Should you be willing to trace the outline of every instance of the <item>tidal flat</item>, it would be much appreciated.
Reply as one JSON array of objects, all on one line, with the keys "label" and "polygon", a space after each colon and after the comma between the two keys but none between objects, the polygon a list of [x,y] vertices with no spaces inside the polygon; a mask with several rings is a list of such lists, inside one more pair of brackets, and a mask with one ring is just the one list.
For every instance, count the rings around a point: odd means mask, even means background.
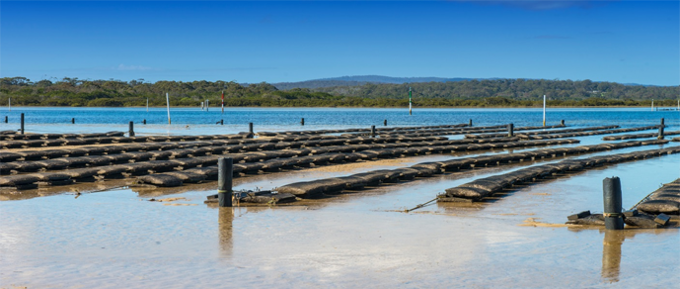
[{"label": "tidal flat", "polygon": [[[323,198],[306,199],[291,204],[221,208],[203,201],[218,190],[215,180],[169,188],[127,187],[128,178],[20,191],[0,189],[0,288],[107,288],[266,287],[289,288],[312,287],[384,287],[482,287],[515,288],[632,287],[673,288],[680,280],[680,232],[675,228],[608,231],[603,228],[565,225],[568,216],[585,210],[603,212],[602,179],[616,175],[622,180],[623,208],[630,208],[662,184],[680,178],[680,154],[608,165],[518,187],[489,201],[468,203],[434,203],[408,213],[403,212],[436,197],[445,190],[476,179],[561,160],[679,146],[679,142],[646,146],[451,172]],[[224,115],[187,108],[180,111],[170,127],[162,122],[166,112],[158,109],[147,116],[144,109],[25,109],[28,133],[85,133],[127,130],[127,121],[134,121],[137,136],[233,134],[247,130],[250,121],[257,131],[290,131],[382,127],[385,118],[391,128],[467,123],[472,118],[475,127],[513,123],[517,126],[541,125],[541,111],[534,109],[440,109],[416,110],[412,118],[402,109],[234,109]],[[524,152],[543,148],[527,147],[440,154],[428,154],[351,162],[235,177],[233,189],[272,189],[293,183],[457,158]],[[549,125],[564,119],[568,129],[614,124],[624,128],[655,125],[664,117],[667,131],[680,130],[680,113],[644,109],[557,109],[548,111]],[[604,143],[601,135],[572,137],[581,143],[554,145],[549,148],[571,147]],[[53,122],[54,114],[76,117],[76,124]],[[0,125],[0,130],[17,129],[16,121]],[[307,121],[304,127],[298,123],[302,116]],[[461,139],[462,135],[447,135],[451,139]],[[22,108],[13,108],[12,113],[22,113]],[[223,117],[225,125],[214,124]],[[138,122],[147,119],[146,127]]]}]

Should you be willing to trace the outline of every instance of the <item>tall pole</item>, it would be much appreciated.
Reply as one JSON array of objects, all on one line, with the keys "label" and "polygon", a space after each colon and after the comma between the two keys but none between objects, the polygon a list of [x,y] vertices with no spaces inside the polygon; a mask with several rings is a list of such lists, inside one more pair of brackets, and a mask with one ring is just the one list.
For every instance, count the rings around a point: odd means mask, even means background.
[{"label": "tall pole", "polygon": [[170,110],[169,99],[169,95],[170,94],[166,93],[167,112],[168,116],[168,124],[171,124]]},{"label": "tall pole", "polygon": [[543,125],[545,128],[546,124],[546,95],[544,95],[543,100]]},{"label": "tall pole", "polygon": [[651,105],[651,111],[654,111],[654,101],[652,98]]},{"label": "tall pole", "polygon": [[224,114],[224,91],[222,91],[221,98],[221,113]]},{"label": "tall pole", "polygon": [[412,90],[410,86],[409,89],[409,115],[412,115]]}]

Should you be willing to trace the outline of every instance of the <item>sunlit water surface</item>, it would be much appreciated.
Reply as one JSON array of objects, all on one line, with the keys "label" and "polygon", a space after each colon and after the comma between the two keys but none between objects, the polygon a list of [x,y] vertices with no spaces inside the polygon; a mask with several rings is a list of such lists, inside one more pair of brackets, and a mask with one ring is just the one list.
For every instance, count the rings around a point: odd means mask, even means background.
[{"label": "sunlit water surface", "polygon": [[[350,288],[363,287],[471,287],[528,288],[621,287],[675,288],[680,280],[680,235],[678,230],[629,230],[621,234],[592,229],[522,226],[527,220],[555,224],[565,223],[567,215],[586,210],[602,212],[602,178],[616,176],[622,178],[623,204],[626,209],[663,184],[680,177],[680,154],[596,169],[525,187],[492,202],[465,206],[436,203],[409,214],[397,212],[430,200],[445,189],[482,177],[518,169],[529,164],[485,168],[429,178],[287,207],[219,209],[202,203],[206,195],[215,193],[215,183],[164,190],[120,190],[76,195],[63,193],[25,199],[0,196],[0,288],[23,286],[30,288],[139,288],[272,287],[282,288],[323,287]],[[379,126],[387,118],[390,126],[415,126],[473,122],[479,126],[513,122],[518,126],[541,124],[541,110],[441,109],[416,110],[412,118],[397,109],[229,109],[223,117],[218,110],[173,109],[173,125],[168,127],[166,111],[159,109],[95,109],[12,108],[10,124],[0,124],[0,130],[15,129],[17,113],[26,112],[29,132],[97,132],[127,129],[127,121],[147,118],[148,126],[136,125],[137,134],[182,134],[229,133],[246,130],[248,121],[265,131]],[[296,181],[317,179],[376,169],[402,167],[421,162],[451,158],[442,154],[344,165],[234,179],[236,189],[271,188]],[[671,130],[677,130],[680,122],[677,112],[653,112],[641,109],[549,109],[549,124],[564,119],[572,127],[618,124],[627,127],[657,124],[662,116]],[[187,199],[169,203],[148,202],[149,198],[182,197]],[[583,144],[599,143],[602,136],[579,137]],[[597,153],[609,154],[661,147],[649,146]],[[213,124],[224,117],[224,127]],[[303,128],[298,123],[303,116],[307,124]],[[76,125],[70,124],[70,117],[76,118]]]}]

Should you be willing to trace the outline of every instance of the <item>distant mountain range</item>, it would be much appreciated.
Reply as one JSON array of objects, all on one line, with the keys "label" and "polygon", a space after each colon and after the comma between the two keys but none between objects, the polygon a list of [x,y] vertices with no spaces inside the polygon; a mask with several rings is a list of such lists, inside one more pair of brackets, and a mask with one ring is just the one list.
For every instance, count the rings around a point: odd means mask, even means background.
[{"label": "distant mountain range", "polygon": [[[278,90],[287,90],[295,88],[307,88],[311,89],[327,87],[342,86],[359,86],[368,83],[384,83],[395,84],[412,83],[435,82],[453,82],[477,79],[477,80],[481,80],[481,78],[452,78],[430,77],[394,77],[375,75],[363,75],[359,76],[345,76],[330,78],[326,78],[295,82],[288,82],[272,83]],[[498,79],[496,78],[488,78],[491,79]]]},{"label": "distant mountain range", "polygon": [[[453,78],[431,77],[394,77],[375,75],[362,75],[358,76],[345,76],[330,78],[315,79],[297,82],[288,82],[272,83],[278,90],[289,90],[295,88],[305,88],[312,89],[342,86],[360,86],[369,83],[380,84],[378,83],[391,84],[416,83],[439,82],[454,82],[474,80],[497,80],[503,78]],[[623,83],[623,85],[632,86],[656,86],[633,83]]]}]

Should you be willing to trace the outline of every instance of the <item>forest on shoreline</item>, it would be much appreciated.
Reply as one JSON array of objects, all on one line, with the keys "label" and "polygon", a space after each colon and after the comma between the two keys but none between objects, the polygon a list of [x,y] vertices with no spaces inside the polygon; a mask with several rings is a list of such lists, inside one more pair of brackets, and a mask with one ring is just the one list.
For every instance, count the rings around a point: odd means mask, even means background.
[{"label": "forest on shoreline", "polygon": [[617,83],[589,81],[508,79],[490,80],[469,80],[450,82],[426,82],[405,84],[367,83],[362,85],[323,87],[313,89],[299,88],[280,90],[268,83],[249,84],[221,81],[195,81],[191,82],[163,81],[152,83],[141,80],[124,81],[118,80],[83,80],[75,78],[64,78],[58,81],[42,80],[35,82],[23,77],[0,78],[0,104],[7,104],[10,98],[12,105],[22,106],[120,107],[146,106],[147,98],[150,106],[166,106],[165,92],[169,94],[171,106],[200,106],[202,101],[209,100],[211,106],[220,106],[223,91],[225,106],[232,107],[408,107],[408,88],[413,87],[413,107],[542,107],[542,95],[547,95],[550,107],[650,106],[653,99],[655,106],[675,106],[680,93],[680,86],[657,86],[625,85]]}]

